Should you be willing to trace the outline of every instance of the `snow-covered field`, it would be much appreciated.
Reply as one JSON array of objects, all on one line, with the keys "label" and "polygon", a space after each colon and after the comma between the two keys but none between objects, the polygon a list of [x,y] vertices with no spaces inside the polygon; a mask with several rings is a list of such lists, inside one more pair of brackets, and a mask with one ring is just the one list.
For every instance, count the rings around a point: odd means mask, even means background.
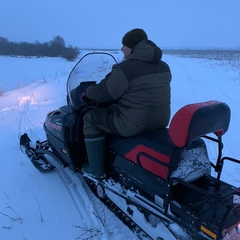
[{"label": "snow-covered field", "polygon": [[[104,240],[137,239],[135,235],[103,205],[90,191],[83,180],[74,175],[67,169],[64,174],[59,171],[43,174],[39,173],[32,165],[28,159],[21,151],[19,147],[19,136],[26,131],[33,140],[45,140],[45,134],[42,127],[47,113],[65,104],[66,94],[66,82],[68,75],[75,63],[68,62],[63,59],[57,58],[16,58],[0,56],[0,87],[4,93],[0,97],[0,140],[1,144],[0,175],[0,240],[49,240],[100,239]],[[225,102],[231,107],[231,121],[229,130],[223,138],[224,142],[224,155],[240,159],[239,145],[240,141],[240,96],[240,68],[229,60],[210,60],[202,58],[185,58],[172,55],[164,55],[162,59],[170,65],[173,77],[172,84],[172,117],[178,109],[187,104],[201,101],[216,100]],[[222,179],[236,186],[240,186],[240,166],[227,162],[222,175]],[[216,149],[210,147],[209,152],[210,158],[214,161],[217,153]],[[115,56],[119,61],[122,57],[121,53],[115,52]]]}]

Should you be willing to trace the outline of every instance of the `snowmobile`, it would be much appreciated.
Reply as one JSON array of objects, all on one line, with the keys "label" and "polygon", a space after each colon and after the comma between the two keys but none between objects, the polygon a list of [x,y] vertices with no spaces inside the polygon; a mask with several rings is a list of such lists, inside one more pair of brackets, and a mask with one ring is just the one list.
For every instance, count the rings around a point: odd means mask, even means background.
[{"label": "snowmobile", "polygon": [[[168,128],[147,132],[129,138],[109,134],[105,135],[107,141],[105,166],[106,172],[106,179],[100,180],[83,175],[84,178],[97,197],[106,203],[110,209],[142,239],[192,239],[197,240],[214,239],[240,239],[240,189],[221,180],[221,175],[225,161],[232,161],[239,165],[240,161],[234,158],[222,156],[223,143],[222,138],[228,129],[230,121],[230,109],[226,103],[213,100],[208,102],[193,103],[182,107],[172,118]],[[26,133],[21,136],[20,143],[36,168],[42,172],[53,170],[55,167],[70,168],[74,173],[82,175],[81,169],[87,158],[83,134],[83,117],[86,112],[97,107],[106,107],[107,104],[91,101],[83,102],[81,96],[87,87],[104,78],[117,61],[111,53],[99,52],[92,52],[85,55],[81,58],[72,70],[67,80],[67,94],[66,105],[47,114],[44,124],[44,130],[48,140],[41,142],[36,140],[36,146],[32,148],[30,139]],[[214,161],[209,160],[208,147],[209,142],[218,148],[218,153]],[[169,233],[166,237],[162,236],[162,227],[167,229]],[[144,221],[139,218],[138,211],[146,221],[145,225],[141,225]],[[157,219],[155,227],[151,219]],[[179,233],[183,228],[184,236]],[[145,227],[147,223],[151,228]],[[176,231],[176,225],[180,227]],[[160,225],[160,229],[156,226]]]}]

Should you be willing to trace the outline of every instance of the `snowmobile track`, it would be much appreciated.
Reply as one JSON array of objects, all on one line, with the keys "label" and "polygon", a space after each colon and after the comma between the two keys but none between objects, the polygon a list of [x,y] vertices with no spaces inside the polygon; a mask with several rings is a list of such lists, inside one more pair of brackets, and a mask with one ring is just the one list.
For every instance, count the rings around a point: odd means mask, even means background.
[{"label": "snowmobile track", "polygon": [[[89,187],[96,196],[107,206],[109,210],[113,212],[126,226],[137,235],[139,239],[146,240],[153,240],[153,238],[152,238],[141,228],[131,219],[115,204],[108,198],[106,197],[101,198],[98,196],[96,184],[92,181],[87,178],[85,178],[85,180]],[[164,240],[163,238],[159,237],[158,236],[157,240]]]}]

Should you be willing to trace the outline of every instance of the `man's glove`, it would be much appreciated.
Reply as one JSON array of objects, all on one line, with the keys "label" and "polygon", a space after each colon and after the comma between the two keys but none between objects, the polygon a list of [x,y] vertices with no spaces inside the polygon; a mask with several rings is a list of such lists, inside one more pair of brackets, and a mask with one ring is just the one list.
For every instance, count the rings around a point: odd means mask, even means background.
[{"label": "man's glove", "polygon": [[82,101],[86,103],[88,103],[92,101],[94,100],[92,100],[86,96],[86,92],[84,92],[81,96]]}]

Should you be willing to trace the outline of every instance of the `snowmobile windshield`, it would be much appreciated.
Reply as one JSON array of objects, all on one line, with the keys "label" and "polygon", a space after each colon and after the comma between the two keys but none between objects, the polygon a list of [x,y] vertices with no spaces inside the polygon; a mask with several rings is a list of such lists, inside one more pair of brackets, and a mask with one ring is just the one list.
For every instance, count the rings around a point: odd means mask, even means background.
[{"label": "snowmobile windshield", "polygon": [[117,62],[114,56],[109,53],[103,52],[91,52],[93,53],[88,53],[83,56],[74,67],[69,75],[67,82],[67,86],[68,104],[72,106],[74,105],[73,102],[71,91],[78,87],[79,86],[81,82],[99,82],[111,71],[112,67],[112,65],[117,63]]}]

